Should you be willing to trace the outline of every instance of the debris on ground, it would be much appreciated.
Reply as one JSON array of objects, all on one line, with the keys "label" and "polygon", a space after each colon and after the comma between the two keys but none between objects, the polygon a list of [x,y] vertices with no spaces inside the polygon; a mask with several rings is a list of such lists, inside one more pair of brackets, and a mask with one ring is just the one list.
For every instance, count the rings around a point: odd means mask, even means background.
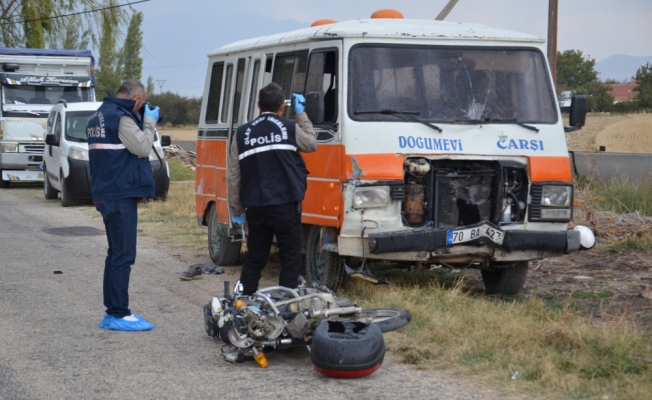
[{"label": "debris on ground", "polygon": [[189,168],[194,171],[196,170],[196,152],[192,151],[188,151],[177,145],[172,144],[163,148],[166,160],[177,160]]}]

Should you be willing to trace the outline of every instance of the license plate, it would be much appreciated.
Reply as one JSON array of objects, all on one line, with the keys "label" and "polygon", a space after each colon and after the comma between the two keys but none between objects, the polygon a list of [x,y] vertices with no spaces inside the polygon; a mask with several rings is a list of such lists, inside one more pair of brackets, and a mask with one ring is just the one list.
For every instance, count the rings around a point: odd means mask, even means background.
[{"label": "license plate", "polygon": [[504,239],[504,232],[489,225],[485,224],[477,227],[457,230],[449,230],[447,234],[447,244],[450,245],[472,241],[481,237],[485,237],[497,244],[502,244]]}]

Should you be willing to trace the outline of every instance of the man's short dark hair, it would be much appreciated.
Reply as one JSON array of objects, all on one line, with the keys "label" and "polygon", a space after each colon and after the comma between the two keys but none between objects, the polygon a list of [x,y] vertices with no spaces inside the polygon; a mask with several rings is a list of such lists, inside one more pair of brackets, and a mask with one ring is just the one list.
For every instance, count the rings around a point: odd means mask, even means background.
[{"label": "man's short dark hair", "polygon": [[285,94],[283,89],[277,84],[272,82],[260,90],[259,95],[259,103],[261,112],[277,112],[285,100]]},{"label": "man's short dark hair", "polygon": [[119,88],[117,94],[122,94],[128,97],[139,95],[141,91],[145,91],[145,88],[143,84],[137,80],[133,79],[130,79],[123,82]]}]

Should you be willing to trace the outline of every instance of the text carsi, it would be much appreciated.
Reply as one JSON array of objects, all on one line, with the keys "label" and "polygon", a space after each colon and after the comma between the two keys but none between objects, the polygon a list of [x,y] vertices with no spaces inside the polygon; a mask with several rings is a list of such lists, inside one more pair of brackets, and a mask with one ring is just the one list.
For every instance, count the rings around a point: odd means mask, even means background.
[{"label": "text carsi", "polygon": [[459,152],[463,151],[462,141],[458,139],[440,139],[423,137],[417,136],[418,137],[408,136],[399,136],[399,147],[402,148],[421,149],[443,151],[454,151]]},{"label": "text carsi", "polygon": [[500,140],[496,143],[497,147],[503,150],[523,150],[540,151],[544,151],[544,142],[541,140],[522,140],[524,139],[516,140],[512,139],[510,140]]}]

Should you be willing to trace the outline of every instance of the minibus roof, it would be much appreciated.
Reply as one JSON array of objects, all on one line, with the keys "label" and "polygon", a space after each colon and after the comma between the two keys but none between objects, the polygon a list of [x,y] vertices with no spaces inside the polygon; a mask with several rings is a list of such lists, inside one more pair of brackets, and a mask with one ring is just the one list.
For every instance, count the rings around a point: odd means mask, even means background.
[{"label": "minibus roof", "polygon": [[509,42],[543,43],[544,40],[535,36],[501,29],[490,28],[484,25],[431,20],[401,19],[362,19],[313,27],[282,33],[243,40],[226,45],[215,50],[208,55],[211,56],[283,44],[289,44],[314,40],[329,40],[349,37],[354,38],[401,39],[423,39],[478,40]]}]

